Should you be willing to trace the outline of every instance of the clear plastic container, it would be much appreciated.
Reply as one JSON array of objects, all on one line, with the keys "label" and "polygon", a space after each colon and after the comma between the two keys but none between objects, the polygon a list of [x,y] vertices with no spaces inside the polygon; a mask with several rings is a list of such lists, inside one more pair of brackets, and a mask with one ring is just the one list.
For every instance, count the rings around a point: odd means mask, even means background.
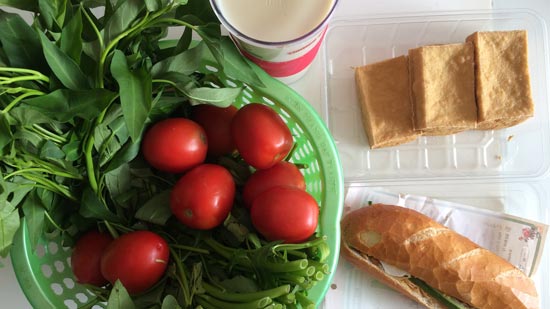
[{"label": "clear plastic container", "polygon": [[[359,17],[334,19],[327,32],[320,60],[324,75],[321,113],[335,139],[343,166],[346,186],[358,186],[379,187],[396,192],[422,195],[502,212],[549,224],[550,218],[550,138],[548,79],[549,56],[547,27],[545,20],[532,11],[525,10],[507,11],[480,11],[416,13],[411,15]],[[468,35],[476,31],[512,30],[523,29],[528,31],[529,59],[532,92],[535,105],[535,116],[525,122],[510,128],[491,131],[468,131],[446,136],[422,136],[413,142],[393,147],[370,150],[363,128],[354,77],[354,67],[406,54],[410,48],[425,45],[463,42]],[[420,308],[420,306],[381,284],[371,277],[358,271],[341,258],[338,269],[325,301],[325,308]],[[541,308],[550,308],[550,244],[547,238],[544,255],[534,278],[541,300]]]},{"label": "clear plastic container", "polygon": [[[491,12],[444,13],[433,15],[404,16],[396,18],[380,18],[341,20],[334,20],[326,35],[326,43],[322,54],[325,73],[325,98],[323,109],[325,119],[336,141],[343,164],[346,182],[358,182],[378,180],[393,181],[437,179],[532,179],[547,176],[550,168],[550,130],[548,100],[547,77],[548,57],[547,34],[545,22],[532,12]],[[530,73],[533,97],[535,104],[535,116],[523,123],[507,129],[492,131],[467,131],[453,135],[434,137],[423,136],[410,143],[394,147],[370,150],[362,125],[354,79],[354,67],[406,54],[410,48],[425,45],[463,42],[468,35],[476,31],[489,30],[508,30],[526,29],[528,33]]]}]

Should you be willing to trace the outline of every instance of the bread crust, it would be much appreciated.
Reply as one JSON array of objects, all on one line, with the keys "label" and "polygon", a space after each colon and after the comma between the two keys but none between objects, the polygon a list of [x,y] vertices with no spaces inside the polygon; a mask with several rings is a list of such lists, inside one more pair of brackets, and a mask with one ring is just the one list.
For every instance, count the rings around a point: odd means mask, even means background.
[{"label": "bread crust", "polygon": [[487,250],[480,247],[465,237],[460,235],[418,212],[407,208],[389,205],[377,204],[361,208],[346,215],[342,221],[342,247],[348,247],[401,269],[422,280],[431,286],[476,308],[539,308],[539,302],[536,289],[531,279],[505,260]]},{"label": "bread crust", "polygon": [[367,258],[351,248],[343,241],[341,248],[341,252],[343,257],[352,264],[363,271],[368,273],[375,278],[400,293],[428,308],[439,309],[445,309],[446,307],[434,298],[429,295],[414,284],[407,278],[403,277],[396,277],[387,275],[384,271]]}]

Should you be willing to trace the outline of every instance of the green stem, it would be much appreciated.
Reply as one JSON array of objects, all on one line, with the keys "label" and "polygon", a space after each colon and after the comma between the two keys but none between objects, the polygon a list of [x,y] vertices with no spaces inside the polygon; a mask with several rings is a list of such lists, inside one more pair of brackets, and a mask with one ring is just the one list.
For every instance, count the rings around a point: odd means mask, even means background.
[{"label": "green stem", "polygon": [[225,258],[225,259],[233,261],[235,264],[243,266],[249,268],[253,267],[252,261],[247,258],[235,258],[234,254],[237,250],[233,248],[227,247],[219,243],[210,237],[207,237],[203,239],[206,244],[211,248],[218,254]]},{"label": "green stem", "polygon": [[300,276],[309,277],[313,276],[315,274],[316,270],[314,266],[308,266],[307,268],[294,271],[291,272],[293,273]]},{"label": "green stem", "polygon": [[176,277],[178,281],[182,290],[184,301],[184,308],[190,307],[191,303],[189,285],[186,274],[185,269],[179,257],[179,256],[173,248],[169,247],[170,253],[176,265],[176,270],[180,275]]},{"label": "green stem", "polygon": [[194,247],[190,246],[175,244],[170,244],[170,246],[177,249],[184,250],[201,254],[209,254],[211,253],[207,250]]},{"label": "green stem", "polygon": [[79,201],[78,200],[70,191],[69,189],[48,179],[40,177],[30,174],[23,174],[21,175],[31,181],[35,182],[42,185],[45,188],[51,191],[59,194],[75,202]]},{"label": "green stem", "polygon": [[311,309],[315,308],[315,304],[304,295],[301,293],[299,292],[295,294],[298,301],[304,309]]},{"label": "green stem", "polygon": [[204,294],[198,294],[197,297],[202,298],[214,306],[218,308],[231,309],[250,309],[263,308],[272,303],[272,298],[266,297],[253,301],[249,302],[244,302],[236,303],[224,301],[208,295]]},{"label": "green stem", "polygon": [[0,85],[7,85],[23,81],[42,81],[35,75],[32,75],[28,76],[23,76],[7,78],[5,80],[3,77],[1,82],[0,80]]},{"label": "green stem", "polygon": [[173,18],[161,18],[152,22],[147,25],[149,27],[155,26],[158,24],[166,23],[168,24],[182,26],[188,27],[192,29],[192,30],[196,30],[198,28],[197,27],[193,25],[183,21]]},{"label": "green stem", "polygon": [[266,297],[271,298],[275,298],[280,297],[286,294],[290,293],[290,285],[282,285],[278,287],[266,290],[256,292],[246,293],[232,293],[227,291],[221,290],[210,284],[204,281],[203,280],[202,285],[207,293],[219,299],[227,301],[236,302],[249,302],[258,300]]},{"label": "green stem", "polygon": [[303,243],[297,244],[282,244],[274,245],[271,250],[275,253],[276,251],[287,250],[300,250],[302,249],[314,247],[324,243],[327,239],[326,235]]},{"label": "green stem", "polygon": [[11,67],[0,67],[0,72],[18,73],[22,73],[32,75],[36,78],[34,79],[45,81],[43,82],[49,83],[49,78],[41,73],[41,72],[30,69],[19,68]]},{"label": "green stem", "polygon": [[170,80],[162,79],[154,79],[153,78],[152,83],[165,83],[175,87],[177,87],[177,84],[174,82]]},{"label": "green stem", "polygon": [[59,171],[53,171],[49,169],[45,168],[41,168],[35,167],[37,168],[26,168],[17,170],[5,176],[4,179],[8,179],[15,176],[27,173],[28,172],[32,172],[45,173],[57,176],[73,179],[79,180],[83,178],[82,177],[78,175],[74,175],[72,174]]},{"label": "green stem", "polygon": [[31,96],[35,96],[44,95],[44,93],[40,91],[31,91],[33,92],[28,92],[21,95],[16,98],[1,111],[3,114],[7,113],[21,101],[26,98]]},{"label": "green stem", "polygon": [[84,152],[86,168],[88,179],[90,186],[95,193],[99,195],[99,189],[96,172],[95,171],[93,157],[94,135],[94,129],[103,122],[106,114],[111,105],[118,96],[116,96],[101,113],[96,119],[94,125],[89,130],[87,139],[85,145]]},{"label": "green stem", "polygon": [[278,263],[266,262],[263,266],[267,269],[273,272],[292,272],[297,271],[304,270],[308,268],[308,260],[306,259],[300,259],[302,260],[289,261],[291,262]]},{"label": "green stem", "polygon": [[53,220],[49,214],[49,212],[47,211],[45,211],[45,215],[49,222],[58,230],[62,232],[66,231],[66,230],[62,228]]},{"label": "green stem", "polygon": [[92,154],[94,142],[94,138],[92,133],[88,138],[85,149],[85,156],[86,168],[88,179],[90,186],[95,193],[98,193],[98,184],[94,167],[94,164]]},{"label": "green stem", "polygon": [[62,144],[67,142],[67,140],[63,137],[49,131],[38,124],[33,124],[32,127],[33,131],[39,134],[43,137],[47,139],[49,139],[58,144]]},{"label": "green stem", "polygon": [[[19,93],[24,92],[24,93],[33,92],[39,91],[35,89],[31,89],[23,87],[1,87],[0,89],[4,89],[3,90],[0,94],[1,95],[6,93],[11,94]],[[41,93],[44,94],[46,93]]]},{"label": "green stem", "polygon": [[99,87],[104,89],[104,72],[107,58],[113,48],[124,38],[131,33],[135,31],[140,28],[148,22],[149,12],[147,12],[143,19],[132,27],[123,32],[116,37],[110,42],[102,53],[99,61],[98,76]]},{"label": "green stem", "polygon": [[90,24],[92,28],[98,39],[99,44],[100,46],[100,50],[103,50],[104,48],[104,41],[102,36],[99,30],[92,19],[88,12],[85,8],[82,8],[82,2],[81,4],[81,8],[84,15],[87,20]]}]

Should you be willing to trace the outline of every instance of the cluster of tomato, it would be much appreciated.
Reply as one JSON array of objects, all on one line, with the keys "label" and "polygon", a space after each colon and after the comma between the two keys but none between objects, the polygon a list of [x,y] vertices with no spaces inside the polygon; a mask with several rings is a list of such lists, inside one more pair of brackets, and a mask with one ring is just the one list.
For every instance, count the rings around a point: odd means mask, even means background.
[{"label": "cluster of tomato", "polygon": [[[292,149],[294,141],[289,128],[277,113],[269,107],[258,103],[250,103],[238,109],[233,106],[226,108],[204,105],[195,106],[190,118],[170,118],[157,122],[145,133],[141,147],[144,158],[153,167],[161,171],[182,175],[172,189],[170,196],[170,207],[173,214],[180,222],[192,229],[209,230],[222,224],[232,210],[236,194],[242,193],[242,201],[249,211],[253,226],[269,241],[279,240],[289,243],[298,243],[306,240],[314,233],[318,222],[319,208],[315,199],[307,192],[304,177],[296,165],[284,160]],[[135,231],[123,235],[113,240],[110,235],[91,232],[80,239],[73,250],[72,261],[73,271],[78,281],[100,286],[119,279],[131,295],[142,292],[156,283],[162,276],[168,264],[169,248],[163,238],[150,231]],[[215,157],[236,152],[255,171],[246,181],[242,190],[238,190],[231,172],[221,165],[210,163],[205,163],[207,156]],[[145,261],[139,261],[139,267],[135,267],[135,256],[147,257]],[[137,254],[145,251],[149,254]]]}]

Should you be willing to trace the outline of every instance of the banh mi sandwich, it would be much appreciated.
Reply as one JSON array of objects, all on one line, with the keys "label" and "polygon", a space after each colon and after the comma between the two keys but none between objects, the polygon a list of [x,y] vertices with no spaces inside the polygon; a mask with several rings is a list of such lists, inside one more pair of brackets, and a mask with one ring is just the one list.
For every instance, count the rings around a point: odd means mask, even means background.
[{"label": "banh mi sandwich", "polygon": [[357,267],[367,272],[382,282],[428,308],[494,308],[498,309],[511,308],[539,308],[539,301],[534,282],[521,271],[495,254],[478,246],[467,238],[451,230],[419,212],[403,207],[380,204],[373,204],[350,212],[341,221],[342,237],[342,256]]}]

